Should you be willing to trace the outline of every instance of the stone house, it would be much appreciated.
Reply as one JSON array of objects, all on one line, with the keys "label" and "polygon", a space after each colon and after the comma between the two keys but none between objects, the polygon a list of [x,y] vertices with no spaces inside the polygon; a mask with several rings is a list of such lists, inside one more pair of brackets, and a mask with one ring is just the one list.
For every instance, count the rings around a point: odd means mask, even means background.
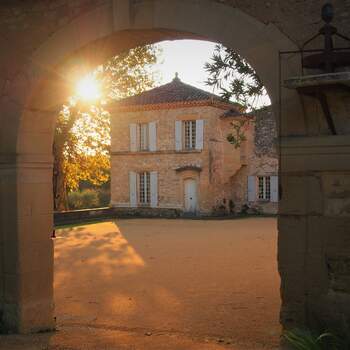
[{"label": "stone house", "polygon": [[[265,145],[274,139],[274,129],[264,122],[266,136],[257,137],[256,126],[257,117],[243,113],[237,104],[225,102],[219,97],[184,83],[176,76],[172,82],[140,94],[119,101],[110,106],[111,120],[111,206],[134,212],[146,210],[156,215],[175,210],[177,213],[194,215],[221,215],[250,210],[276,214],[278,197],[277,158],[272,149],[274,145]],[[233,145],[226,140],[232,129],[244,134],[244,138]]]}]

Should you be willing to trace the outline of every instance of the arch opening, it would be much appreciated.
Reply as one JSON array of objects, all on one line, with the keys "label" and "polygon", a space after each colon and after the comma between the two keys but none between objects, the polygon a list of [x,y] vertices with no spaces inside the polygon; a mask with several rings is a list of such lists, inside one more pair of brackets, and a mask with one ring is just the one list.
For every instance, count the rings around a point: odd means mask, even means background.
[{"label": "arch opening", "polygon": [[[16,193],[19,201],[8,206],[7,211],[18,215],[19,222],[26,217],[25,209],[30,208],[31,214],[28,222],[15,228],[18,241],[12,243],[15,248],[29,227],[31,231],[40,232],[26,247],[22,245],[19,254],[21,258],[30,258],[30,249],[38,245],[43,252],[39,255],[32,285],[34,298],[28,302],[20,298],[12,303],[13,309],[5,310],[5,319],[10,328],[25,332],[53,327],[52,282],[52,244],[48,241],[52,227],[52,154],[53,131],[55,120],[55,107],[71,95],[71,84],[77,73],[82,74],[81,63],[84,62],[83,72],[86,72],[109,57],[136,46],[158,42],[162,40],[187,39],[204,39],[221,43],[236,50],[251,63],[263,80],[273,102],[278,101],[278,73],[277,69],[278,50],[294,47],[293,43],[273,26],[264,24],[238,10],[222,4],[207,2],[199,4],[195,1],[172,1],[137,2],[133,6],[133,18],[126,14],[127,24],[121,20],[122,16],[114,14],[114,1],[78,18],[58,31],[37,50],[31,58],[31,64],[25,72],[31,76],[30,89],[21,96],[23,107],[16,115],[15,128],[5,138],[1,133],[1,151],[12,168],[12,174],[16,180]],[[293,113],[293,123],[287,123],[290,132],[296,134],[303,132],[303,123],[295,123],[295,110],[300,110],[299,98],[293,93],[288,93],[289,106],[295,106]],[[20,270],[16,272],[16,280],[24,295],[27,287],[23,280],[25,272]],[[36,308],[35,304],[40,306],[39,317],[34,320],[30,315]],[[292,62],[287,68],[291,75],[299,67]],[[12,224],[2,217],[3,225],[13,232]],[[46,280],[45,288],[41,288],[44,275]],[[296,117],[302,119],[302,113],[298,113]],[[44,293],[37,293],[39,289],[45,289]],[[248,28],[242,34],[241,27]],[[4,182],[5,186],[9,180],[9,176]],[[47,265],[44,271],[41,265]]]}]

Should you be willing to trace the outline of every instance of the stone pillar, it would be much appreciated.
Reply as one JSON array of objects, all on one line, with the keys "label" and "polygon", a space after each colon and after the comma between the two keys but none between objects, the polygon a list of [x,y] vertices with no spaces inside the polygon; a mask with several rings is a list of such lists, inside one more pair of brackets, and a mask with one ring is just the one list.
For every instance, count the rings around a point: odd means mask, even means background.
[{"label": "stone pillar", "polygon": [[0,298],[0,330],[25,333],[54,329],[55,324],[53,314],[53,243],[50,237],[53,229],[52,200],[52,156],[23,156],[2,156],[0,164]]},{"label": "stone pillar", "polygon": [[54,329],[53,304],[53,244],[51,237],[53,226],[52,173],[52,144],[54,119],[57,114],[56,108],[49,110],[30,105],[28,95],[32,95],[36,87],[35,83],[38,76],[28,63],[25,68],[16,66],[17,61],[13,56],[13,67],[4,65],[8,74],[0,104],[1,113],[0,121],[3,128],[0,128],[0,331],[7,331],[25,333]]},{"label": "stone pillar", "polygon": [[282,324],[287,328],[302,327],[323,331],[329,329],[349,335],[350,327],[350,140],[348,135],[336,136],[284,138],[282,144],[282,159],[281,163],[283,195],[280,205],[278,256],[281,279],[282,310],[281,317]]},{"label": "stone pillar", "polygon": [[[282,283],[281,289],[282,301],[281,320],[285,327],[303,327],[313,329],[319,332],[329,330],[341,334],[350,334],[350,157],[349,86],[350,78],[348,71],[291,78],[285,82],[285,86],[297,90],[303,100],[306,130],[304,137],[283,137],[281,146],[282,198],[280,205],[279,234],[279,267]],[[327,109],[331,115],[336,131],[336,136],[327,120]]]}]

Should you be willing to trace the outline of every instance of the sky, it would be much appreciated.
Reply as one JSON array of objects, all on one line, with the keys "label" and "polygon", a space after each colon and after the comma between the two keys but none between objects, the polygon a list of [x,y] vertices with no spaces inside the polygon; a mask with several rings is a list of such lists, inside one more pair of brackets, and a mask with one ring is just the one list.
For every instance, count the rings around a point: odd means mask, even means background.
[{"label": "sky", "polygon": [[206,86],[204,83],[208,76],[204,69],[204,64],[209,61],[214,51],[215,43],[205,41],[191,40],[178,40],[174,41],[164,41],[158,44],[157,44],[161,49],[161,56],[157,65],[153,68],[160,73],[160,85],[170,82],[174,77],[177,71],[179,74],[179,78],[184,82],[210,92],[212,92],[212,87]]},{"label": "sky", "polygon": [[[179,74],[179,78],[185,83],[189,84],[212,93],[219,94],[219,91],[215,91],[212,87],[206,85],[205,82],[208,78],[208,74],[204,68],[205,63],[210,61],[217,43],[197,40],[176,40],[172,41],[164,41],[157,44],[162,51],[157,64],[153,68],[153,70],[158,73],[158,85],[162,85],[171,81],[174,77],[176,72]],[[263,96],[257,103],[256,107],[267,105],[271,103],[268,96]]]},{"label": "sky", "polygon": [[[177,73],[180,79],[185,83],[210,92],[219,95],[220,91],[214,90],[213,87],[206,85],[205,82],[209,76],[204,67],[205,63],[210,62],[217,44],[212,42],[196,40],[176,40],[172,41],[164,41],[156,44],[160,49],[160,53],[158,59],[158,63],[149,67],[150,71],[155,76],[156,86],[162,85],[172,81]],[[88,81],[88,77],[79,82],[77,87],[79,91],[78,94],[87,98],[96,97],[97,93],[96,86]],[[256,107],[270,104],[269,96],[263,96],[257,103]]]}]

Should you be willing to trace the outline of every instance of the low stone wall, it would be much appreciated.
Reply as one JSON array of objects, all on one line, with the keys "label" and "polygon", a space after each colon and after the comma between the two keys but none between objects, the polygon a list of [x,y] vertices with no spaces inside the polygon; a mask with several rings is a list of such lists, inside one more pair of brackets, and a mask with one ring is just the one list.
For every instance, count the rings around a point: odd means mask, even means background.
[{"label": "low stone wall", "polygon": [[91,222],[103,220],[123,218],[167,218],[171,219],[176,218],[203,219],[221,219],[219,220],[227,219],[242,218],[252,216],[270,216],[270,215],[253,211],[242,214],[235,213],[229,214],[226,212],[213,212],[211,215],[199,213],[195,215],[190,215],[178,209],[158,208],[115,208],[105,207],[107,208],[88,209],[71,211],[59,212],[54,212],[54,223],[56,227],[59,226],[67,225],[84,222]]},{"label": "low stone wall", "polygon": [[150,218],[155,217],[174,218],[179,217],[183,214],[179,209],[147,208],[115,208],[107,207],[105,208],[89,209],[59,212],[54,212],[54,222],[55,226],[67,225],[79,222],[89,222],[97,220],[106,219],[124,218],[143,217]]}]

